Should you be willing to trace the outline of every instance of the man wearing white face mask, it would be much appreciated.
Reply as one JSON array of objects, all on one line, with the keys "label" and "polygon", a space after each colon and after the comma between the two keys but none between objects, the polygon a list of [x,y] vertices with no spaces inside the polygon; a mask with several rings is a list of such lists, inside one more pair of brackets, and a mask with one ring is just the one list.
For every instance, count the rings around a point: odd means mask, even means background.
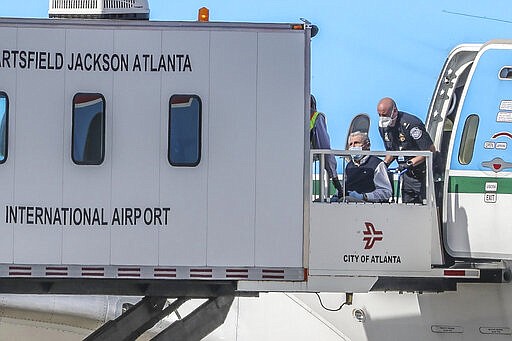
[{"label": "man wearing white face mask", "polygon": [[[436,152],[431,138],[427,132],[423,123],[418,117],[412,115],[398,110],[395,101],[388,97],[380,100],[377,106],[377,111],[379,115],[379,132],[383,140],[386,150],[393,151],[422,151],[420,150]],[[406,170],[403,176],[402,197],[403,202],[412,203],[422,203],[426,197],[425,190],[426,172],[425,157],[421,156],[413,157],[401,157],[397,158],[398,165],[400,170]],[[387,155],[384,160],[387,166],[393,162],[394,156]]]},{"label": "man wearing white face mask", "polygon": [[[391,186],[387,171],[387,167],[381,159],[373,155],[351,154],[351,160],[347,165],[345,169],[345,186],[349,201],[353,199],[356,201],[379,202],[387,202],[392,194]],[[357,131],[349,134],[349,150],[355,151],[360,150],[370,150],[370,141],[367,134],[362,132]]]}]

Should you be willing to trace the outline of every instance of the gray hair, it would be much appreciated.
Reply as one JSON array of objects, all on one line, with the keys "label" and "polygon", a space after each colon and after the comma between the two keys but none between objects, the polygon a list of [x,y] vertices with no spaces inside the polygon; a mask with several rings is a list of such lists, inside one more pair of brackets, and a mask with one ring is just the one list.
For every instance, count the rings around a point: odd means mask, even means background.
[{"label": "gray hair", "polygon": [[362,140],[363,144],[370,144],[370,140],[368,134],[364,132],[358,131],[353,131],[355,132],[350,133],[349,138],[351,137],[360,136],[362,137]]}]

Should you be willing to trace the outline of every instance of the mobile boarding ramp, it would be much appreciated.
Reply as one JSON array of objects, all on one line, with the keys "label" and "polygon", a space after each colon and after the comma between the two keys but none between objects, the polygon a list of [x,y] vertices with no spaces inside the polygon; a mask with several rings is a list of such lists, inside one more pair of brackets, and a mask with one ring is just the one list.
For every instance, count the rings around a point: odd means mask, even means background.
[{"label": "mobile boarding ramp", "polygon": [[0,172],[5,185],[0,194],[2,211],[0,249],[0,277],[3,292],[163,295],[215,295],[223,291],[234,292],[237,280],[260,281],[304,281],[304,179],[308,177],[308,151],[306,124],[309,113],[310,46],[311,26],[300,24],[267,24],[82,20],[0,19],[0,105],[2,110]]},{"label": "mobile boarding ramp", "polygon": [[[413,290],[426,291],[455,290],[457,281],[507,281],[506,271],[489,274],[485,270],[474,267],[463,262],[454,262],[446,256],[442,239],[442,226],[439,219],[432,167],[432,154],[428,152],[389,152],[357,151],[364,155],[383,156],[387,154],[399,157],[421,155],[426,157],[426,200],[420,204],[402,203],[400,189],[401,180],[397,172],[390,174],[394,191],[388,202],[379,203],[363,202],[355,202],[342,197],[338,202],[330,202],[333,192],[325,173],[312,171],[312,178],[310,190],[310,224],[308,252],[308,283],[312,288],[318,285],[323,292],[343,288],[347,291],[382,290]],[[326,154],[333,154],[337,158],[339,177],[343,179],[343,171],[350,158],[350,152],[344,151],[315,150],[311,152],[311,161],[315,170],[322,169]]]},{"label": "mobile boarding ramp", "polygon": [[[413,276],[427,277],[432,275],[432,265],[442,263],[442,255],[440,251],[440,242],[431,172],[427,172],[426,199],[422,204],[402,204],[398,185],[401,179],[395,176],[394,182],[395,192],[388,202],[379,203],[361,202],[353,202],[342,196],[338,202],[329,203],[330,195],[324,172],[320,172],[319,180],[313,182],[311,193],[313,200],[310,211],[309,271],[310,281],[321,280],[327,283],[332,280],[341,281],[345,276],[372,277],[376,280],[378,276],[407,277]],[[318,158],[321,170],[326,153],[331,153],[338,157],[338,169],[344,170],[350,158],[348,151],[320,151]],[[404,156],[421,155],[427,157],[427,169],[431,169],[431,152],[386,152],[395,156]],[[363,155],[384,156],[383,152],[361,151]]]},{"label": "mobile boarding ramp", "polygon": [[[4,183],[0,196],[2,216],[0,227],[0,291],[7,293],[131,295],[148,296],[117,324],[119,330],[132,333],[143,323],[156,322],[188,298],[201,297],[209,300],[189,318],[210,329],[223,321],[240,281],[304,282],[304,183],[308,153],[306,124],[309,112],[310,47],[311,25],[301,24],[272,24],[78,20],[0,19],[0,175]],[[99,331],[93,339],[122,339]],[[181,298],[170,307],[164,307],[167,297]],[[64,2],[70,6],[84,2]]]}]

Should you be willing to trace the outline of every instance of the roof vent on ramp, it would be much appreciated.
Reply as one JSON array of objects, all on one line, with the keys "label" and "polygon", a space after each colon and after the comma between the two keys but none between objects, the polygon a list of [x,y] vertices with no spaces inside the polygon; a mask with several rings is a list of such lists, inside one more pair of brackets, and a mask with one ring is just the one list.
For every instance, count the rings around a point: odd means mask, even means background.
[{"label": "roof vent on ramp", "polygon": [[49,18],[79,18],[102,19],[120,19],[149,20],[149,9],[148,0],[49,0]]}]

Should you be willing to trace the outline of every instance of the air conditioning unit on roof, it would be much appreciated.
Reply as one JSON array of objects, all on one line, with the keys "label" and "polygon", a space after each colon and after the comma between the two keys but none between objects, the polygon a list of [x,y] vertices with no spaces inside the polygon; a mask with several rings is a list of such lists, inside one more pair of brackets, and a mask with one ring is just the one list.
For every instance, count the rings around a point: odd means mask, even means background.
[{"label": "air conditioning unit on roof", "polygon": [[103,19],[122,19],[145,20],[149,20],[149,7],[148,0],[49,0],[49,18],[80,18]]}]

